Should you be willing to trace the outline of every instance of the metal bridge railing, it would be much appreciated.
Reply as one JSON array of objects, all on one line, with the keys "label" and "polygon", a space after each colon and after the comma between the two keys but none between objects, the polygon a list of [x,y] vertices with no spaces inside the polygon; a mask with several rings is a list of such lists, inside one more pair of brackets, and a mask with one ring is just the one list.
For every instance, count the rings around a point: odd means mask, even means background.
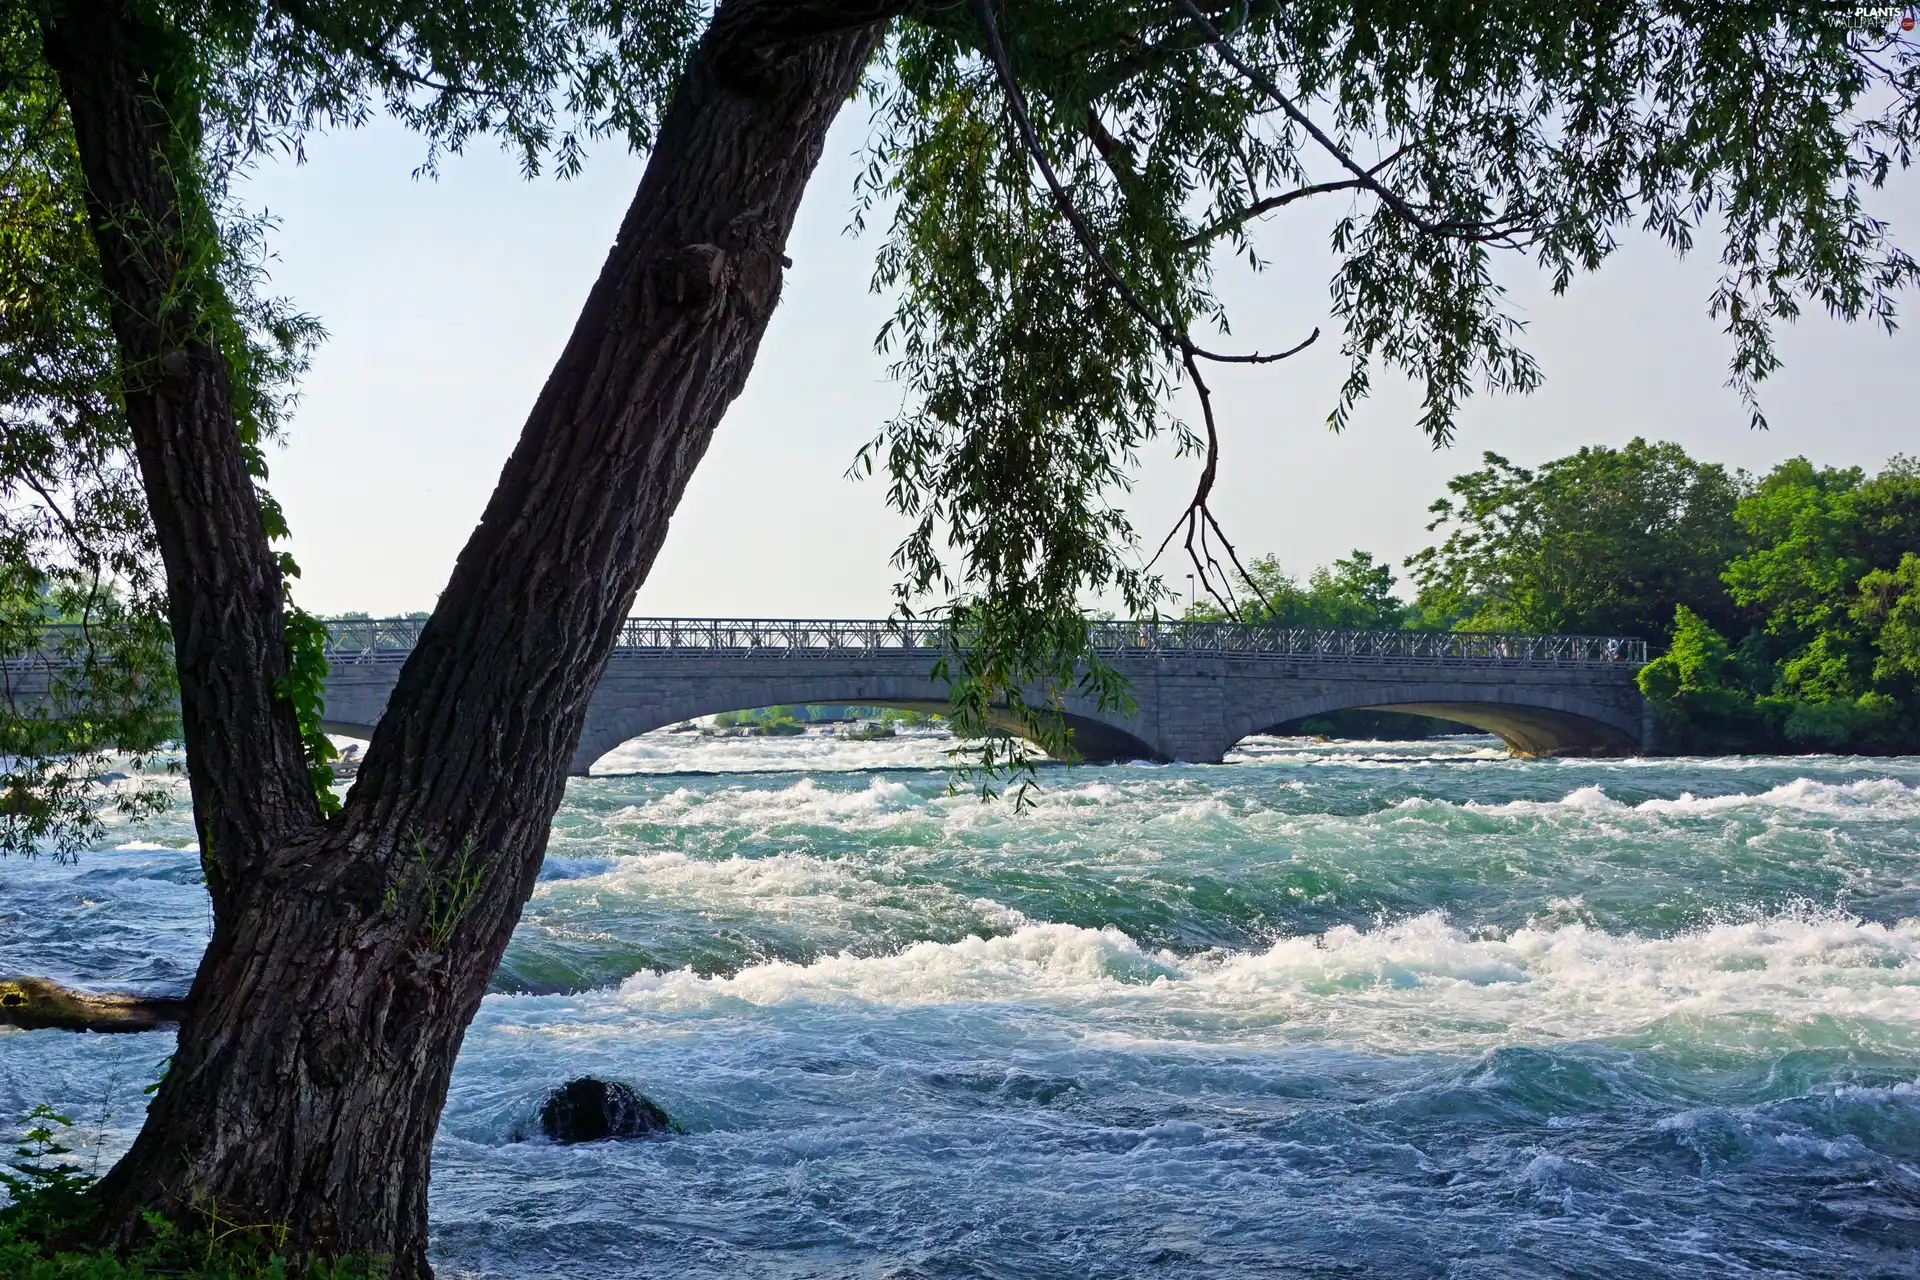
[{"label": "metal bridge railing", "polygon": [[417,644],[425,618],[389,618],[385,619],[325,619],[326,637],[325,653],[330,661],[353,663],[404,662]]},{"label": "metal bridge railing", "polygon": [[[1408,663],[1456,666],[1641,666],[1648,660],[1645,640],[1622,637],[1305,628],[1205,622],[1096,622],[1092,628],[1095,650],[1110,657],[1156,653],[1238,658],[1288,658],[1313,661]],[[946,635],[941,623],[868,620],[739,620],[629,617],[624,623],[615,650],[626,653],[704,653],[781,658],[867,655],[942,648]],[[425,619],[327,619],[326,654],[330,661],[346,664],[403,662],[416,645]],[[0,663],[10,673],[65,665],[59,643]]]},{"label": "metal bridge railing", "polygon": [[[1148,621],[1095,623],[1092,630],[1095,649],[1107,656],[1160,653],[1242,658],[1286,658],[1347,662],[1387,662],[1471,666],[1504,665],[1643,665],[1648,658],[1645,640],[1621,637],[1297,628],[1225,623]],[[703,653],[781,658],[866,655],[940,649],[946,641],[941,623],[870,620],[742,620],[630,617],[624,623],[615,651],[627,653]],[[328,658],[342,663],[399,662],[410,653],[424,620],[414,619],[328,620]]]}]

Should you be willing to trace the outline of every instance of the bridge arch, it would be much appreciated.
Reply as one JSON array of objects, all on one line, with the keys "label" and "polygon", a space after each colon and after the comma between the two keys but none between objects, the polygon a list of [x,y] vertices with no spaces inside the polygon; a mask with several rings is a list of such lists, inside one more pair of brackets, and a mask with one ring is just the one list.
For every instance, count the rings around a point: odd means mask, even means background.
[{"label": "bridge arch", "polygon": [[1229,719],[1228,731],[1239,730],[1235,741],[1305,717],[1343,710],[1382,710],[1422,715],[1453,721],[1498,735],[1518,757],[1628,754],[1640,748],[1642,730],[1639,715],[1573,691],[1513,684],[1500,686],[1452,681],[1391,682],[1288,697],[1250,707]]},{"label": "bridge arch", "polygon": [[[949,709],[946,685],[929,679],[909,680],[898,677],[805,679],[771,677],[749,681],[729,681],[705,688],[688,681],[661,696],[626,696],[606,687],[595,699],[570,771],[577,776],[589,773],[593,764],[620,745],[655,729],[711,715],[770,706],[849,705],[943,714]],[[1164,758],[1156,749],[1125,726],[1071,698],[1064,714],[1082,762],[1101,762]],[[1019,725],[1011,716],[995,716],[995,727],[1022,737]]]}]

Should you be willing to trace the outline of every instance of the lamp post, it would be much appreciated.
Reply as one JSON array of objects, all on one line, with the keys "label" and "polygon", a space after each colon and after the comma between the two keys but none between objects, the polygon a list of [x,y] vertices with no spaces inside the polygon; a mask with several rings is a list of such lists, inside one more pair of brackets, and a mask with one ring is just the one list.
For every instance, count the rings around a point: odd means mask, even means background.
[{"label": "lamp post", "polygon": [[1195,602],[1195,575],[1187,572],[1186,577],[1189,587],[1189,606],[1187,612],[1187,616],[1191,618]]}]

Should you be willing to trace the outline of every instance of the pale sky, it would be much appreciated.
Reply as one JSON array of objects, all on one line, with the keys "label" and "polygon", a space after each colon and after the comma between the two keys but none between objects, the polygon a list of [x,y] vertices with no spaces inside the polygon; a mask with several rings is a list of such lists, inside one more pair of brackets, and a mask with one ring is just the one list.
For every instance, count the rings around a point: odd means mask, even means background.
[{"label": "pale sky", "polygon": [[[243,194],[279,218],[272,286],[321,319],[331,335],[319,351],[270,482],[294,528],[292,550],[305,571],[295,598],[317,613],[430,609],[606,254],[639,173],[639,160],[607,145],[575,181],[521,180],[510,158],[483,147],[447,161],[437,182],[410,177],[423,152],[417,138],[384,124],[309,141],[307,165],[266,165]],[[1547,381],[1532,397],[1475,399],[1453,449],[1433,452],[1418,435],[1415,389],[1385,375],[1343,436],[1322,425],[1345,371],[1330,327],[1315,349],[1275,367],[1218,370],[1215,383],[1225,450],[1215,509],[1245,554],[1275,553],[1300,573],[1361,547],[1396,562],[1426,544],[1426,510],[1453,474],[1474,468],[1485,449],[1531,465],[1591,443],[1620,444],[1636,435],[1678,441],[1696,456],[1758,471],[1800,453],[1822,464],[1878,467],[1891,453],[1920,451],[1920,336],[1807,318],[1781,338],[1786,367],[1763,388],[1772,430],[1755,434],[1724,378],[1730,345],[1704,311],[1715,273],[1711,253],[1680,263],[1652,240],[1636,239],[1601,272],[1554,299],[1525,262],[1507,270]],[[871,340],[890,307],[866,289],[881,226],[856,241],[843,233],[865,117],[855,104],[835,127],[788,250],[795,264],[753,373],[692,483],[634,613],[673,616],[882,617],[890,606],[888,557],[902,532],[878,482],[843,479],[856,450],[901,403]],[[1328,227],[1345,205],[1285,209],[1261,233],[1270,270],[1223,281],[1245,348],[1288,346],[1328,319]],[[1128,508],[1154,543],[1184,505],[1196,468],[1163,452],[1149,458]],[[1920,182],[1909,176],[1879,204],[1911,251],[1920,251]],[[1185,565],[1169,564],[1169,583],[1184,588]]]}]

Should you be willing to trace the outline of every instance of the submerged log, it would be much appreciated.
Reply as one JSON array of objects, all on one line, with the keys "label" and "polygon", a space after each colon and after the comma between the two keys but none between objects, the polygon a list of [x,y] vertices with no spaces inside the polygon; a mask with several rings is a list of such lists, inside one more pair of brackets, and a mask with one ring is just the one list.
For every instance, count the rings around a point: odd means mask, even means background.
[{"label": "submerged log", "polygon": [[93,993],[70,988],[46,979],[31,977],[0,977],[0,1026],[13,1026],[25,1029],[56,1029],[103,1032],[142,1032],[178,1024],[185,1012],[187,1002],[182,998],[146,997],[125,993]]}]

